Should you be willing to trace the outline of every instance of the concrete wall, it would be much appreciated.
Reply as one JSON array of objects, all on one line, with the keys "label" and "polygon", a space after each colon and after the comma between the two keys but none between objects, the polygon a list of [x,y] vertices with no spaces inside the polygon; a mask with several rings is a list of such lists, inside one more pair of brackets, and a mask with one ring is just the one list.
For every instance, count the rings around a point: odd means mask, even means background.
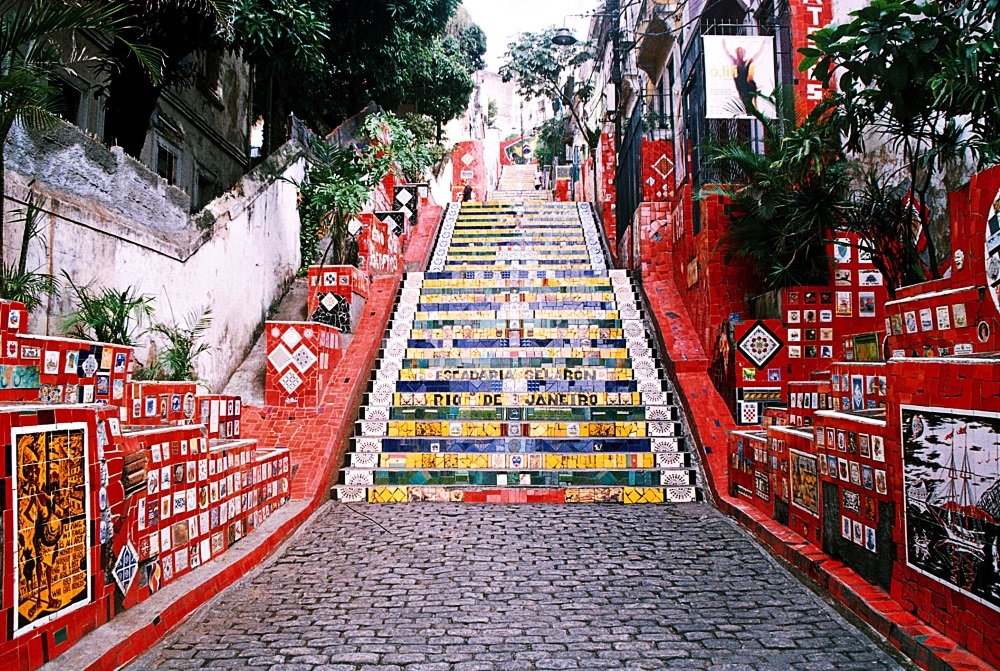
[{"label": "concrete wall", "polygon": [[[7,197],[23,201],[29,187],[45,199],[44,236],[29,248],[29,266],[59,276],[65,271],[78,283],[122,289],[129,286],[155,297],[156,321],[182,321],[192,312],[211,306],[214,320],[205,340],[213,348],[199,359],[199,374],[212,388],[221,389],[243,358],[270,306],[277,300],[300,266],[299,225],[296,182],[302,179],[305,167],[304,148],[292,141],[195,216],[188,216],[188,196],[119,151],[111,151],[69,125],[31,136],[17,131],[8,146]],[[69,291],[64,290],[30,315],[29,330],[41,334],[62,334],[66,314],[75,308]],[[20,226],[8,222],[5,259],[15,260],[20,246]],[[8,201],[7,221],[19,204]],[[148,354],[141,347],[136,357],[143,362]]]}]

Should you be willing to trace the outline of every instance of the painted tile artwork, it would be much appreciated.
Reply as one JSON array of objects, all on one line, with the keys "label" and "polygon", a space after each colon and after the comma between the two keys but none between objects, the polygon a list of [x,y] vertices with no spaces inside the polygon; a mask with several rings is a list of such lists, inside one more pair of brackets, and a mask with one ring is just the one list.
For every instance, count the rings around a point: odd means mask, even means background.
[{"label": "painted tile artwork", "polygon": [[16,616],[15,631],[24,631],[89,601],[90,544],[89,507],[87,497],[86,425],[74,424],[65,426],[56,425],[13,431],[12,439],[16,468],[15,494],[17,503],[13,565],[16,569]]},{"label": "painted tile artwork", "polygon": [[904,458],[904,488],[906,519],[907,562],[912,567],[975,598],[1000,611],[1000,414],[908,406],[901,406],[902,441]]}]

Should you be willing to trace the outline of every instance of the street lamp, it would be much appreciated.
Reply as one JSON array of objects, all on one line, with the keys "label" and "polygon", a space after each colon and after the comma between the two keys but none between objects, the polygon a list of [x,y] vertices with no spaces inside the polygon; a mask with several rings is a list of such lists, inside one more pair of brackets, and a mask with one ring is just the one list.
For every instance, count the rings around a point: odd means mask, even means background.
[{"label": "street lamp", "polygon": [[553,43],[559,46],[571,46],[577,43],[577,39],[568,28],[564,27],[558,29],[552,38]]}]

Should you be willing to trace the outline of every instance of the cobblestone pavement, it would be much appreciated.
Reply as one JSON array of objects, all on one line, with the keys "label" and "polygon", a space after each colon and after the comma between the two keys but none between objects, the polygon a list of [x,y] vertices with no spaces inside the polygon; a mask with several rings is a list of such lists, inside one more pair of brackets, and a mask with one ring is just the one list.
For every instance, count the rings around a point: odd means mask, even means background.
[{"label": "cobblestone pavement", "polygon": [[423,503],[375,506],[332,504],[323,509],[276,560],[218,597],[133,665],[130,669],[265,669],[269,671],[493,671],[529,669],[710,669],[714,671],[900,669],[891,658],[758,549],[745,533],[704,503],[669,506],[518,506]]}]

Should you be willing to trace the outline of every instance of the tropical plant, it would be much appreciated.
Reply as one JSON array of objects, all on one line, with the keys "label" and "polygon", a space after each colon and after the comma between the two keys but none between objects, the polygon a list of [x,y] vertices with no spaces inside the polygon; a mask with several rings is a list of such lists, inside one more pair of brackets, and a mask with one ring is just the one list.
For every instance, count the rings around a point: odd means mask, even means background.
[{"label": "tropical plant", "polygon": [[206,307],[199,312],[195,311],[189,314],[184,325],[157,323],[150,328],[151,332],[162,337],[167,344],[158,350],[155,357],[155,365],[147,365],[146,369],[154,375],[147,379],[160,379],[177,381],[184,380],[199,381],[194,364],[197,357],[211,349],[207,343],[199,343],[211,325],[212,319],[211,309]]},{"label": "tropical plant", "polygon": [[709,166],[725,177],[717,184],[703,188],[700,196],[720,195],[732,204],[730,224],[720,241],[726,260],[749,260],[763,285],[770,289],[794,285],[825,283],[829,276],[827,245],[831,234],[843,226],[848,208],[847,197],[850,181],[844,154],[841,148],[839,128],[818,109],[800,119],[796,110],[794,90],[778,89],[769,99],[775,106],[776,118],[767,118],[754,108],[746,110],[763,125],[764,152],[760,153],[745,141],[733,140],[707,146]]},{"label": "tropical plant", "polygon": [[34,270],[27,270],[27,256],[30,243],[41,236],[40,217],[42,210],[36,195],[33,191],[28,197],[24,208],[15,210],[12,223],[23,223],[21,247],[17,263],[0,263],[0,298],[22,302],[29,311],[33,310],[41,304],[42,297],[58,291],[58,280],[51,275]]},{"label": "tropical plant", "polygon": [[67,316],[65,327],[69,336],[101,342],[135,346],[138,338],[142,335],[141,327],[143,323],[151,319],[154,311],[152,296],[140,294],[131,286],[123,290],[117,290],[109,288],[94,289],[85,285],[77,285],[67,273],[62,271],[77,300],[78,308]]},{"label": "tropical plant", "polygon": [[982,166],[996,161],[1000,152],[1000,110],[1000,77],[995,68],[1000,65],[1000,35],[996,22],[996,0],[969,0],[957,3],[919,2],[915,0],[876,0],[852,13],[852,22],[813,33],[815,46],[801,49],[803,71],[814,67],[814,76],[828,84],[839,76],[839,90],[828,98],[825,107],[840,118],[848,151],[863,153],[872,139],[887,141],[888,147],[902,157],[902,171],[910,195],[903,201],[911,220],[918,221],[926,239],[927,255],[925,262],[933,278],[940,276],[931,189],[935,178],[972,154]]},{"label": "tropical plant", "polygon": [[[362,125],[362,136],[366,144],[360,151],[350,147],[340,147],[316,140],[312,146],[312,159],[304,180],[299,185],[299,209],[301,224],[301,244],[303,268],[319,261],[324,265],[331,258],[335,264],[353,264],[357,262],[357,248],[349,231],[349,223],[352,217],[360,212],[376,187],[391,172],[398,171],[410,179],[419,179],[434,160],[433,141],[426,138],[418,139],[404,120],[391,113],[371,114]],[[330,235],[330,243],[320,259],[319,248],[321,240]]]},{"label": "tropical plant", "polygon": [[856,233],[863,242],[859,245],[871,254],[872,262],[881,272],[890,298],[894,298],[897,288],[926,280],[925,270],[916,245],[915,227],[920,223],[914,219],[907,188],[903,185],[890,185],[885,183],[880,171],[873,169],[868,171],[859,179],[860,187],[852,194],[844,226],[845,230]]},{"label": "tropical plant", "polygon": [[312,159],[304,180],[299,185],[299,209],[301,224],[300,232],[302,267],[305,268],[320,261],[320,242],[329,234],[332,241],[323,255],[322,264],[333,253],[334,263],[339,264],[345,262],[347,230],[349,218],[360,211],[367,199],[371,189],[370,176],[358,152],[349,146],[345,148],[317,141],[312,145]]},{"label": "tropical plant", "polygon": [[[5,193],[4,146],[15,123],[34,129],[46,129],[56,122],[61,103],[60,94],[54,83],[60,73],[84,66],[103,68],[109,64],[106,57],[79,49],[66,49],[60,46],[60,39],[76,29],[97,31],[112,40],[114,44],[141,64],[147,76],[156,81],[158,74],[157,52],[122,39],[121,33],[128,25],[128,17],[121,4],[100,2],[73,2],[61,0],[1,0],[0,5],[0,221],[3,220]],[[0,254],[5,247],[3,231],[0,226]]]}]

